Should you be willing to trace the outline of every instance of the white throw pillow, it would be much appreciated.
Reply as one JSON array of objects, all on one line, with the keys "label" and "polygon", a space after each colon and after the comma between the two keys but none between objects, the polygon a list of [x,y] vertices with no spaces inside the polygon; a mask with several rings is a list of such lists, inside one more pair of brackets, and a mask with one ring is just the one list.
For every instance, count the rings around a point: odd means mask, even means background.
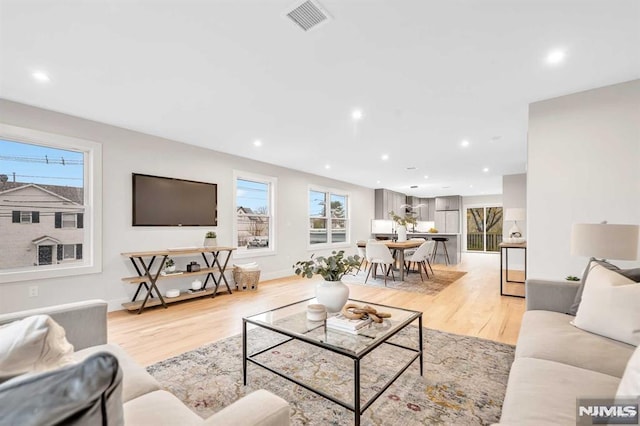
[{"label": "white throw pillow", "polygon": [[58,368],[75,362],[72,356],[73,346],[66,339],[64,329],[47,315],[35,315],[0,327],[0,382],[12,377],[25,373],[40,372]]},{"label": "white throw pillow", "polygon": [[616,398],[636,398],[640,396],[640,347],[637,347],[627,364],[616,394]]},{"label": "white throw pillow", "polygon": [[640,284],[635,282],[615,271],[606,268],[596,263],[589,273],[585,282],[582,300],[572,324],[581,329],[613,339],[637,346],[640,342]]}]

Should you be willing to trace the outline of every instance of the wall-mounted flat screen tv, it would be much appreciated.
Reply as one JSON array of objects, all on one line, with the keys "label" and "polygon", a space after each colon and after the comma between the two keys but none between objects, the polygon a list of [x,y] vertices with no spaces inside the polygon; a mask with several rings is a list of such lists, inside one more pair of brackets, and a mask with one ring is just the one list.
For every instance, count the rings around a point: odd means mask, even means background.
[{"label": "wall-mounted flat screen tv", "polygon": [[217,226],[217,184],[132,173],[133,189],[133,205],[132,226]]}]

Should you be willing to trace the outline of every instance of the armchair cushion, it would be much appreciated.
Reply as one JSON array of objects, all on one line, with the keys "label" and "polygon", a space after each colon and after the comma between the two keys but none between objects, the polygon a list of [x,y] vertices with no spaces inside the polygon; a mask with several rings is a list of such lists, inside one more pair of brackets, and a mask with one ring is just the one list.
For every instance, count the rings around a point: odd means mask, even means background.
[{"label": "armchair cushion", "polygon": [[0,382],[21,374],[46,371],[74,363],[72,355],[73,347],[65,337],[65,330],[47,315],[34,315],[5,325],[0,327]]}]

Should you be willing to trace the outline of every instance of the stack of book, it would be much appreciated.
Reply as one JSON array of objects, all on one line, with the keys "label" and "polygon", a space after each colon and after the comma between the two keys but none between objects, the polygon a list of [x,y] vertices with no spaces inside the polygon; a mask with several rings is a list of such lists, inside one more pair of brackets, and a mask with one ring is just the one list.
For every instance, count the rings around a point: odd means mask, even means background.
[{"label": "stack of book", "polygon": [[326,328],[356,334],[370,324],[373,321],[369,318],[363,319],[351,319],[347,318],[341,314],[327,318],[326,323]]}]

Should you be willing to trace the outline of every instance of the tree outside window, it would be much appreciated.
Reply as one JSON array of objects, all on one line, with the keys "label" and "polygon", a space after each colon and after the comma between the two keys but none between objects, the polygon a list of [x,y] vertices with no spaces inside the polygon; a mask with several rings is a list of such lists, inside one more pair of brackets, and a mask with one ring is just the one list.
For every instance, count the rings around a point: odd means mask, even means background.
[{"label": "tree outside window", "polygon": [[[343,194],[337,194],[330,191],[323,191],[315,189],[309,189],[309,245],[314,246],[318,245],[348,243],[348,196]],[[329,209],[326,208],[328,203]]]}]

